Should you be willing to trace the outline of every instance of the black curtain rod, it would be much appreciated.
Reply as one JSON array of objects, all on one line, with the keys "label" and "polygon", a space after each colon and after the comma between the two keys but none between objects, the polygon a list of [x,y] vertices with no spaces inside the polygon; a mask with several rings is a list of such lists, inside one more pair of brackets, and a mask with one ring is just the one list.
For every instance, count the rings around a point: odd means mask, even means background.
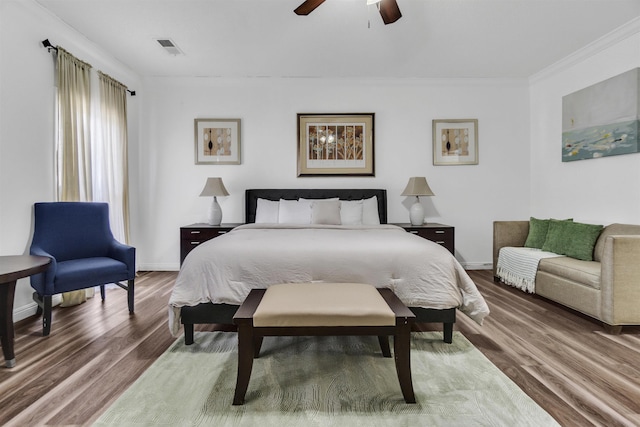
[{"label": "black curtain rod", "polygon": [[[44,48],[45,48],[50,52],[51,50],[55,50],[57,53],[58,49],[54,46],[52,45],[48,39],[46,39],[41,42]],[[126,89],[127,93],[128,91],[131,96],[136,96],[136,91],[131,91],[133,90]]]}]

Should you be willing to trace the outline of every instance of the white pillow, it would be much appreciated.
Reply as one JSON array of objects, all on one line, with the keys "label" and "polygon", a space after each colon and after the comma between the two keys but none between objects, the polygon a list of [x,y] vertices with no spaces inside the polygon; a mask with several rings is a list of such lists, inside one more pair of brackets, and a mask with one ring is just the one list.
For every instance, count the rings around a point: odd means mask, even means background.
[{"label": "white pillow", "polygon": [[380,221],[379,217],[377,196],[373,196],[373,197],[363,200],[362,224],[367,225],[379,225]]},{"label": "white pillow", "polygon": [[342,225],[362,225],[363,204],[363,200],[347,201],[342,200],[341,203],[341,207],[340,211],[341,221]]},{"label": "white pillow", "polygon": [[313,199],[299,198],[299,201],[305,201],[309,202],[320,201],[337,201],[340,199],[337,197],[333,198],[317,199]]},{"label": "white pillow", "polygon": [[279,204],[278,223],[297,224],[311,224],[311,202],[307,201],[291,200],[280,199]]},{"label": "white pillow", "polygon": [[311,202],[311,224],[320,224],[341,225],[341,206],[339,200],[323,200],[321,201],[315,201]]},{"label": "white pillow", "polygon": [[256,209],[255,223],[278,223],[279,211],[279,201],[275,201],[259,198],[258,197]]}]

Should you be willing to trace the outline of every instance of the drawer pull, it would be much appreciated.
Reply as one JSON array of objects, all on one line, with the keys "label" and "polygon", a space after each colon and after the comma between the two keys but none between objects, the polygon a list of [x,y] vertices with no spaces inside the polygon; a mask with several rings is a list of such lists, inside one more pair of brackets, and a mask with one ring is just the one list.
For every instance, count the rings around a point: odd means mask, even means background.
[{"label": "drawer pull", "polygon": [[228,232],[226,231],[219,231],[216,233],[221,234],[225,234]]},{"label": "drawer pull", "polygon": [[410,230],[409,233],[414,234],[418,234],[419,232],[415,230]]},{"label": "drawer pull", "polygon": [[199,234],[202,232],[200,231],[191,231],[190,234]]},{"label": "drawer pull", "polygon": [[436,241],[436,243],[441,245],[445,245],[445,241]]},{"label": "drawer pull", "polygon": [[446,232],[443,230],[435,230],[435,233],[438,234],[443,234]]},{"label": "drawer pull", "polygon": [[196,246],[194,245],[198,245],[202,242],[197,241],[194,241],[190,242],[190,244]]}]

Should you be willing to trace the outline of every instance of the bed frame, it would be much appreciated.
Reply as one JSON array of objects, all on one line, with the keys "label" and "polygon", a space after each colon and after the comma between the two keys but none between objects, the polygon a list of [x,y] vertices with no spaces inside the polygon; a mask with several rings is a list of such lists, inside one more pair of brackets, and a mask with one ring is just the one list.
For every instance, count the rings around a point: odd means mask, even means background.
[{"label": "bed frame", "polygon": [[[378,210],[381,224],[387,224],[387,203],[386,190],[382,189],[247,189],[245,196],[245,219],[247,223],[255,223],[255,216],[258,199],[278,200],[282,199],[293,200],[300,198],[316,199],[331,198],[337,197],[342,200],[357,200],[366,199],[376,196],[378,203]],[[194,343],[194,324],[214,324],[233,325],[233,317],[239,307],[238,305],[205,303],[194,306],[181,308],[181,321],[184,327],[186,346]],[[443,323],[443,341],[451,344],[453,333],[453,326],[456,320],[456,308],[444,309],[430,309],[418,307],[409,307],[416,316],[416,323]]]}]

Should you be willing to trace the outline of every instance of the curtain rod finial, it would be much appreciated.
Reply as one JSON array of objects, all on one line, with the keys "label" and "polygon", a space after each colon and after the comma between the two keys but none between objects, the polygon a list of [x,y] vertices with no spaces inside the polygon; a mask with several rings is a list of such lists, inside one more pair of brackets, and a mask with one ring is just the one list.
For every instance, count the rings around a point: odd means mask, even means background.
[{"label": "curtain rod finial", "polygon": [[53,50],[57,51],[57,48],[50,43],[49,39],[46,39],[41,42],[44,48],[45,48],[49,51]]}]

